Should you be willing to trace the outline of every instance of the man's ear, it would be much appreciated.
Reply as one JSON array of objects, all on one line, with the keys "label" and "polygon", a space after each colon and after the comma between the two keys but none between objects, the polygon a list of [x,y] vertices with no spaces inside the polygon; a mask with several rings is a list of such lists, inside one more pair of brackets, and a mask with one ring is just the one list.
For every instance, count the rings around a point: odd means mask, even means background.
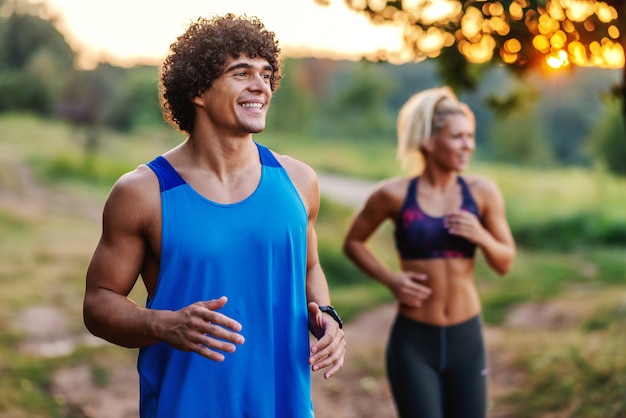
[{"label": "man's ear", "polygon": [[204,105],[204,93],[194,95],[191,99],[192,103],[197,106],[203,107]]}]

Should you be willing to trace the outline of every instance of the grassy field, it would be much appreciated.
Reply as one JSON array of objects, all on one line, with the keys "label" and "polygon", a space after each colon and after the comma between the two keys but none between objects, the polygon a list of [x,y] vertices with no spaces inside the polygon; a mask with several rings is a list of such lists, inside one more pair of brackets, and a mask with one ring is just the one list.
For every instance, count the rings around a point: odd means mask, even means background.
[{"label": "grassy field", "polygon": [[[626,245],[597,242],[626,223],[626,180],[603,173],[574,169],[534,170],[476,162],[471,171],[493,177],[502,188],[512,229],[540,237],[540,242],[532,246],[520,246],[513,271],[505,277],[499,277],[488,270],[482,257],[478,259],[477,281],[484,305],[485,322],[495,326],[505,325],[512,309],[524,305],[540,307],[557,300],[569,308],[574,321],[560,327],[558,321],[536,329],[511,329],[506,347],[517,370],[524,378],[522,387],[504,400],[513,412],[510,417],[626,417],[626,350]],[[0,245],[0,401],[0,417],[83,417],[80,413],[67,408],[66,400],[50,395],[52,373],[62,367],[86,361],[99,381],[108,381],[103,359],[127,356],[107,347],[83,347],[69,354],[49,358],[31,355],[20,347],[37,336],[19,326],[32,306],[55,307],[69,319],[63,331],[70,337],[82,333],[81,307],[85,269],[100,232],[99,214],[109,188],[118,176],[175,145],[183,138],[172,130],[139,132],[129,138],[104,131],[98,155],[85,159],[82,144],[85,134],[58,122],[43,122],[25,115],[0,115]],[[394,158],[393,142],[365,143],[319,140],[267,133],[256,138],[280,152],[296,156],[321,171],[328,171],[377,180],[401,173]],[[347,320],[370,308],[391,300],[388,291],[365,277],[345,260],[339,246],[353,210],[323,199],[318,228],[320,255],[331,285],[333,300]],[[388,225],[374,237],[373,244],[391,266],[396,263]],[[137,288],[130,297],[142,304],[145,294]],[[24,166],[36,173],[33,180],[23,175]],[[562,223],[562,228],[554,231],[545,228]]]}]

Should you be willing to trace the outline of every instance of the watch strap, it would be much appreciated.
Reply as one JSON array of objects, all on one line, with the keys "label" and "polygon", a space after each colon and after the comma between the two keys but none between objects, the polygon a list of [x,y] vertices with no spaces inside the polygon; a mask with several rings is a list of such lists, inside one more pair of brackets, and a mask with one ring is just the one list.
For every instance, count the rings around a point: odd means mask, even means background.
[{"label": "watch strap", "polygon": [[338,324],[340,329],[343,327],[343,322],[334,307],[329,305],[318,305],[320,310],[321,311],[330,315]]}]

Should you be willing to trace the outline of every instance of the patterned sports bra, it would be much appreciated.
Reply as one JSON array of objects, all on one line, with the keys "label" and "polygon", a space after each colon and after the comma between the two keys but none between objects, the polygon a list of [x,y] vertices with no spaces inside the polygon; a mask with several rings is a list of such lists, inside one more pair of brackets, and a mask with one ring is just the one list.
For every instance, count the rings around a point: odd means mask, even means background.
[{"label": "patterned sports bra", "polygon": [[[402,259],[465,258],[470,258],[474,257],[476,245],[462,237],[450,234],[444,224],[445,217],[434,217],[427,214],[419,207],[417,200],[417,190],[419,177],[415,177],[410,182],[405,200],[396,220],[396,225],[394,234],[397,248]],[[463,178],[458,176],[458,182],[461,188],[462,198],[461,210],[465,210],[479,216],[478,208],[467,184]]]}]

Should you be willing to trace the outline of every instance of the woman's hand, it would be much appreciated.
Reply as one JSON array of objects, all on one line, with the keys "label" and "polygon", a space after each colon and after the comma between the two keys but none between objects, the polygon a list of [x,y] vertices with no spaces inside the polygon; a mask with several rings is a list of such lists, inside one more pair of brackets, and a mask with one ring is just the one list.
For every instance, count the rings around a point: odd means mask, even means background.
[{"label": "woman's hand", "polygon": [[432,292],[432,289],[422,283],[428,279],[426,274],[409,271],[403,271],[395,275],[390,289],[398,301],[408,306],[415,307],[421,307],[425,301],[429,298]]},{"label": "woman's hand", "polygon": [[458,210],[447,215],[444,219],[444,226],[448,229],[448,233],[462,237],[471,242],[478,245],[482,242],[486,233],[485,229],[476,215],[468,211],[462,210]]}]

